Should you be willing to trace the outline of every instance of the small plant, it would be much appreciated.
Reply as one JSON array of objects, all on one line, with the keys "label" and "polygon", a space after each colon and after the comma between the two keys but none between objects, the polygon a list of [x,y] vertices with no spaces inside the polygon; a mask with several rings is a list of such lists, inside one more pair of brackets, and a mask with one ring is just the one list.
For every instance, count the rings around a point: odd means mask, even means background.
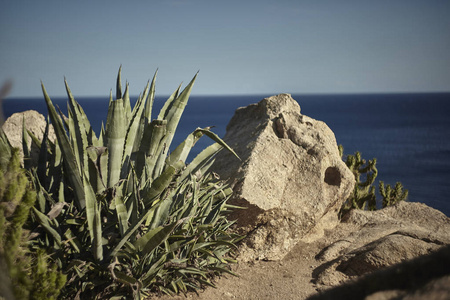
[{"label": "small plant", "polygon": [[[342,210],[349,210],[355,208],[359,209],[376,210],[376,201],[375,188],[373,185],[378,172],[376,165],[376,158],[368,161],[362,159],[360,152],[356,152],[355,155],[347,155],[345,163],[352,172],[355,178],[355,187],[351,196],[344,204]],[[343,152],[343,147],[339,145],[341,156]]]},{"label": "small plant", "polygon": [[[368,160],[362,159],[360,152],[357,152],[353,155],[347,155],[345,162],[347,166],[352,172],[355,178],[355,186],[351,197],[345,201],[341,209],[340,216],[352,209],[375,210],[377,209],[377,205],[376,192],[374,184],[378,173],[376,166],[376,159]],[[403,189],[402,184],[398,182],[393,190],[390,185],[384,186],[384,184],[381,180],[379,183],[379,192],[382,197],[381,206],[384,208],[388,206],[394,205],[399,202],[407,199],[408,191]],[[339,145],[339,152],[342,158],[343,156],[343,149],[342,145]]]},{"label": "small plant", "polygon": [[[228,232],[233,223],[228,221],[225,216],[231,206],[226,203],[232,191],[208,171],[215,155],[224,147],[235,154],[219,137],[207,129],[198,128],[170,153],[172,139],[196,78],[196,75],[181,93],[179,88],[171,95],[155,119],[151,117],[154,98],[156,73],[137,100],[135,106],[131,110],[128,83],[123,93],[121,83],[121,70],[119,69],[115,100],[110,96],[107,120],[99,135],[95,134],[82,108],[75,100],[66,81],[66,88],[69,100],[67,117],[58,114],[42,84],[43,93],[57,138],[53,144],[45,136],[42,142],[30,135],[40,149],[40,160],[36,170],[31,170],[35,175],[38,196],[38,200],[33,210],[33,221],[39,226],[35,232],[34,246],[45,249],[66,273],[68,280],[61,296],[65,299],[79,297],[83,299],[98,299],[112,296],[139,299],[152,293],[164,293],[171,294],[196,290],[212,284],[212,277],[224,272],[232,273],[227,266],[234,261],[235,244],[241,237]],[[203,134],[217,142],[206,148],[187,165],[186,160],[191,149]],[[24,139],[30,133],[24,131]]]},{"label": "small plant", "polygon": [[408,190],[405,190],[400,182],[397,182],[394,188],[393,188],[388,184],[385,186],[383,181],[379,181],[379,192],[383,199],[382,200],[382,207],[386,207],[394,205],[401,201],[405,201],[407,199],[408,195]]},{"label": "small plant", "polygon": [[0,131],[0,176],[0,288],[0,299],[56,299],[67,278],[57,270],[56,265],[52,264],[45,253],[41,251],[30,251],[27,246],[29,238],[29,232],[24,229],[31,209],[36,199],[36,193],[33,189],[31,183],[26,175],[25,170],[20,167],[19,154],[18,149],[11,148],[4,133]]}]

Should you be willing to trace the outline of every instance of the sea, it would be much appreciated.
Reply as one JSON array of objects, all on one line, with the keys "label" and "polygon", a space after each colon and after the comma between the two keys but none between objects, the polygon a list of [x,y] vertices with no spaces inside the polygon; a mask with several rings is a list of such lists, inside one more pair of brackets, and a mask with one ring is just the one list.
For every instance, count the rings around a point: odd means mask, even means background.
[{"label": "sea", "polygon": [[[337,143],[343,145],[345,154],[353,154],[358,150],[365,159],[377,158],[378,177],[376,183],[380,180],[392,185],[399,181],[409,192],[408,201],[424,203],[450,216],[450,93],[418,93],[412,94],[398,93],[394,94],[296,94],[291,95],[300,105],[302,114],[324,122],[329,126],[336,136]],[[218,95],[213,96],[191,96],[180,122],[171,149],[198,127],[215,126],[211,129],[222,138],[225,134],[227,125],[237,108],[258,102],[269,95]],[[76,99],[84,109],[96,133],[100,131],[101,125],[106,119],[109,97],[102,98],[92,97],[81,97]],[[44,97],[39,98],[12,98],[3,100],[3,109],[6,118],[16,112],[32,109],[47,115]],[[207,137],[203,137],[192,151],[191,158],[212,142]],[[167,97],[156,97],[153,112],[153,117],[158,114]],[[67,98],[52,98],[53,103],[59,106],[63,112],[67,113]]]}]

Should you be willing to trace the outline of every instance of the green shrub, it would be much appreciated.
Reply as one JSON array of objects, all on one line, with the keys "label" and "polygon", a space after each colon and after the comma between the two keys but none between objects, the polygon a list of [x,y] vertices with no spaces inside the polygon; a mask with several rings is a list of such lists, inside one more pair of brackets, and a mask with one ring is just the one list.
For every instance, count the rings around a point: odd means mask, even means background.
[{"label": "green shrub", "polygon": [[18,149],[11,148],[2,130],[0,130],[0,155],[2,159],[0,163],[0,298],[11,299],[56,299],[67,278],[58,271],[56,267],[42,251],[30,251],[27,246],[29,232],[24,229],[31,207],[35,204],[36,194],[25,172],[20,166]]},{"label": "green shrub", "polygon": [[[131,109],[128,84],[122,94],[121,72],[119,68],[115,100],[110,96],[107,120],[99,135],[95,134],[82,108],[75,100],[66,82],[66,87],[69,100],[67,117],[61,117],[56,111],[43,85],[43,93],[57,138],[54,144],[45,137],[42,142],[31,136],[40,149],[40,164],[34,172],[39,200],[33,210],[33,221],[40,226],[33,241],[34,246],[46,249],[55,259],[67,275],[68,281],[63,291],[63,298],[99,299],[113,296],[139,299],[152,293],[184,293],[211,285],[213,276],[225,272],[231,273],[228,266],[236,248],[235,243],[242,237],[229,233],[228,229],[233,223],[228,221],[225,216],[231,206],[226,203],[232,191],[212,174],[207,173],[215,155],[224,147],[235,154],[219,137],[207,129],[198,128],[169,154],[169,149],[182,113],[187,103],[197,74],[180,94],[180,86],[168,99],[155,120],[151,120],[156,75],[139,97],[133,109]],[[206,148],[187,165],[186,160],[191,149],[203,134],[217,142]]]},{"label": "green shrub", "polygon": [[[352,172],[355,178],[355,186],[351,196],[346,200],[341,208],[340,216],[352,209],[375,210],[377,209],[377,204],[376,193],[374,184],[378,173],[376,166],[376,159],[368,160],[362,159],[360,152],[357,152],[353,155],[347,155],[345,162],[347,166]],[[394,205],[399,202],[407,200],[408,190],[404,190],[404,189],[400,182],[397,182],[393,190],[389,184],[385,186],[383,181],[379,181],[379,192],[382,198],[381,201],[381,207],[383,208]],[[342,158],[343,156],[343,147],[339,144],[339,151]]]}]

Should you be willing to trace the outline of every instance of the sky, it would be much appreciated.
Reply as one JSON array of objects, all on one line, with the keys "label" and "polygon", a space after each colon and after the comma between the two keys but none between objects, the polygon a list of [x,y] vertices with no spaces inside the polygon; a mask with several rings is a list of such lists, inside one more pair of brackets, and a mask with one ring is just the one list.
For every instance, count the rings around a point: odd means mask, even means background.
[{"label": "sky", "polygon": [[122,64],[122,79],[129,82],[131,95],[138,95],[157,69],[156,95],[169,95],[182,83],[187,84],[199,70],[199,74],[192,93],[197,95],[258,94],[388,93],[393,92],[450,92],[450,0],[350,0],[274,1],[216,0],[90,1],[49,1],[3,0],[0,12],[0,84],[10,79],[14,84],[9,97],[42,97],[40,85],[41,79],[50,96],[65,96],[64,76],[75,96],[108,96],[115,83],[118,69]]}]

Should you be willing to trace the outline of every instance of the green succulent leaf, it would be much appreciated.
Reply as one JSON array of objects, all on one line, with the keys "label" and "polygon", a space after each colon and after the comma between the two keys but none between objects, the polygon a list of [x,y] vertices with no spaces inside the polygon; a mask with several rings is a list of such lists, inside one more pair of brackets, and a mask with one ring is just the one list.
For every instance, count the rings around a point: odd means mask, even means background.
[{"label": "green succulent leaf", "polygon": [[107,187],[109,188],[114,186],[119,181],[122,167],[122,162],[126,132],[126,118],[123,103],[123,99],[119,99],[111,102],[108,112],[106,128],[106,146],[108,149],[108,172]]},{"label": "green succulent leaf", "polygon": [[40,146],[38,146],[40,149],[39,153],[39,157],[37,171],[37,175],[40,182],[45,185],[47,183],[45,182],[47,163],[49,154],[48,151],[48,141],[49,125],[49,121],[47,117],[47,121],[42,142]]},{"label": "green succulent leaf", "polygon": [[185,220],[181,219],[166,226],[160,226],[156,228],[152,229],[134,243],[134,245],[139,252],[143,255],[145,255],[149,253],[168,239],[170,235],[177,226]]},{"label": "green succulent leaf", "polygon": [[164,172],[155,180],[153,181],[151,185],[147,190],[144,195],[143,204],[147,207],[152,204],[152,203],[171,183],[173,179],[177,172],[181,170],[182,167],[184,167],[184,163],[181,161],[177,161],[174,165],[168,166]]},{"label": "green succulent leaf", "polygon": [[62,153],[64,158],[64,163],[66,166],[66,173],[72,185],[74,191],[75,197],[75,202],[79,209],[83,209],[85,206],[85,200],[84,189],[81,176],[78,170],[77,164],[77,160],[71,147],[70,146],[69,140],[64,129],[61,118],[59,117],[47,92],[43,84],[41,84],[48,110],[51,121],[53,125],[58,142],[61,148]]},{"label": "green succulent leaf", "polygon": [[120,232],[120,235],[123,236],[128,229],[128,212],[126,207],[123,201],[123,190],[125,185],[125,181],[121,181],[116,187],[114,191],[113,200],[115,204],[115,208],[117,215]]},{"label": "green succulent leaf", "polygon": [[124,235],[112,250],[109,255],[109,257],[115,257],[120,249],[128,242],[132,234],[133,234],[139,229],[141,225],[148,217],[151,214],[158,208],[159,204],[157,203],[149,209],[146,212],[138,221],[128,228]]},{"label": "green succulent leaf", "polygon": [[214,143],[206,148],[197,155],[192,161],[183,171],[180,177],[181,181],[185,180],[190,174],[194,174],[198,171],[202,169],[215,155],[223,149],[223,148],[224,147],[217,143]]},{"label": "green succulent leaf", "polygon": [[155,97],[155,86],[156,78],[158,71],[159,70],[156,70],[151,83],[150,90],[148,95],[148,99],[146,102],[145,110],[145,114],[144,115],[147,120],[151,120],[151,117],[153,105]]},{"label": "green succulent leaf", "polygon": [[[72,133],[73,137],[76,142],[74,149],[76,148],[79,156],[80,167],[87,166],[88,157],[85,150],[88,146],[92,145],[92,138],[95,138],[89,121],[81,106],[76,102],[74,98],[66,80],[65,81],[65,85],[69,100],[69,107],[68,111],[72,114],[68,114],[73,118],[74,125],[74,129]],[[89,143],[88,139],[88,133],[89,133],[91,140]]]},{"label": "green succulent leaf", "polygon": [[126,83],[126,88],[122,98],[123,100],[124,109],[127,123],[130,121],[131,117],[131,106],[129,92],[129,85],[130,84]]},{"label": "green succulent leaf", "polygon": [[83,182],[85,190],[86,200],[86,213],[89,232],[90,237],[92,244],[92,249],[94,256],[94,258],[100,261],[103,259],[102,232],[102,226],[101,221],[99,204],[97,201],[96,196],[91,186],[88,182],[88,180],[86,176],[83,177]]},{"label": "green succulent leaf", "polygon": [[161,109],[159,114],[157,118],[159,120],[167,119],[167,115],[175,99],[178,98],[181,88],[181,83],[176,90],[171,94]]},{"label": "green succulent leaf", "polygon": [[164,146],[162,149],[163,151],[159,153],[155,168],[154,174],[156,174],[155,178],[161,173],[164,165],[164,161],[166,157],[175,133],[176,129],[186,106],[193,86],[198,74],[197,73],[191,81],[177,98],[175,98],[169,106],[169,109],[164,119],[167,120],[167,132],[163,140],[161,141],[159,150],[163,144]]},{"label": "green succulent leaf", "polygon": [[51,225],[51,221],[46,215],[42,213],[34,207],[32,207],[32,211],[34,214],[39,223],[45,230],[53,239],[57,245],[58,246],[62,245],[61,244],[61,237],[60,235],[55,228]]},{"label": "green succulent leaf", "polygon": [[[118,74],[116,84],[116,99],[121,99],[122,97],[122,93],[121,78],[121,74],[122,66],[120,66],[118,72]],[[112,94],[111,96],[111,101],[112,99]]]},{"label": "green succulent leaf", "polygon": [[11,150],[12,148],[6,135],[1,127],[0,128],[0,153],[3,155],[0,155],[0,169],[5,170],[7,165],[10,161],[11,155]]},{"label": "green succulent leaf", "polygon": [[[130,168],[130,164],[132,157],[132,152],[135,148],[139,149],[139,146],[141,141],[143,129],[144,126],[143,121],[141,124],[141,120],[143,120],[143,115],[145,104],[140,98],[136,104],[135,108],[133,111],[126,134],[123,158],[122,165],[122,171],[121,178],[125,178],[128,173]],[[147,97],[149,88],[148,84],[142,97]]]}]

